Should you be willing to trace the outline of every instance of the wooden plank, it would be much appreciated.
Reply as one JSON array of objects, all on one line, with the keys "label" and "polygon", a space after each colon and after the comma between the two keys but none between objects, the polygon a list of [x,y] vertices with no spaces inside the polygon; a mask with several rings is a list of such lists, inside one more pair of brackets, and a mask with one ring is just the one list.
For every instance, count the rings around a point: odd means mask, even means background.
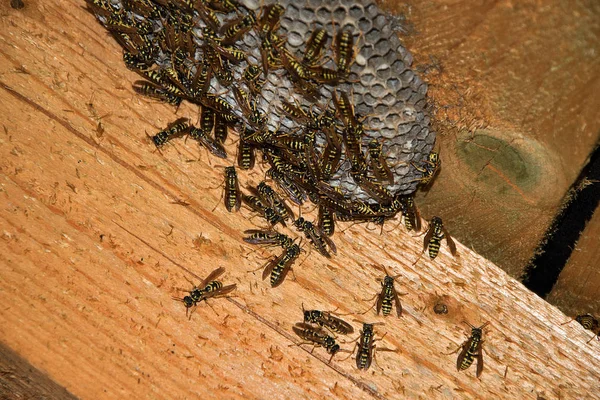
[{"label": "wooden plank", "polygon": [[46,399],[69,400],[75,400],[76,398],[63,388],[59,386],[40,371],[31,366],[28,362],[20,357],[9,348],[0,342],[0,396],[3,400],[30,399]]},{"label": "wooden plank", "polygon": [[557,282],[546,299],[568,315],[575,315],[589,313],[600,317],[600,272],[597,267],[600,260],[600,249],[598,245],[600,236],[600,210],[597,209],[583,232]]},{"label": "wooden plank", "polygon": [[496,263],[516,278],[520,276],[558,211],[569,187],[574,182],[600,137],[599,97],[600,45],[600,7],[597,2],[558,0],[540,2],[532,0],[521,1],[457,0],[395,2],[382,0],[383,7],[408,18],[410,35],[403,38],[414,55],[417,68],[425,71],[424,80],[430,84],[429,96],[434,102],[436,128],[443,166],[438,179],[427,194],[422,194],[416,199],[425,216],[439,215],[464,243]]},{"label": "wooden plank", "polygon": [[[233,215],[218,207],[223,170],[216,161],[190,143],[177,142],[156,153],[143,132],[151,132],[180,116],[195,117],[195,109],[183,106],[175,117],[171,108],[138,98],[129,87],[135,76],[121,65],[119,49],[92,18],[73,1],[50,0],[16,12],[0,4],[0,98],[3,127],[0,131],[0,185],[2,198],[0,244],[0,340],[79,398],[108,399],[120,398],[173,399],[212,395],[223,398],[477,398],[597,398],[600,360],[595,343],[586,346],[587,334],[576,324],[561,326],[566,317],[486,260],[459,244],[460,259],[453,259],[444,247],[435,262],[419,257],[423,237],[414,237],[399,228],[381,235],[356,225],[334,236],[340,254],[330,261],[313,252],[304,253],[286,282],[275,290],[260,280],[260,271],[250,273],[274,253],[266,250],[255,252],[242,241],[242,231],[260,224],[246,209]],[[335,358],[330,365],[323,350],[297,346],[290,327],[302,318],[302,306],[351,314],[344,318],[386,323],[375,328],[381,346],[399,350],[377,354],[377,365],[366,372],[357,372],[352,359]],[[172,299],[194,274],[203,277],[219,265],[227,269],[222,281],[239,285],[234,298],[202,304],[188,322],[182,304]],[[378,264],[402,274],[397,283],[406,313],[401,319],[377,317],[373,311],[362,314],[372,303],[363,301],[380,290]],[[473,370],[456,372],[456,354],[448,356],[467,336],[465,320],[474,324],[491,323],[485,334],[485,370],[478,380]],[[444,317],[434,314],[431,307],[442,294],[450,310]],[[239,174],[243,183],[262,180],[262,171]],[[352,338],[337,337],[345,349],[353,347]],[[105,131],[97,131],[100,117]]]}]

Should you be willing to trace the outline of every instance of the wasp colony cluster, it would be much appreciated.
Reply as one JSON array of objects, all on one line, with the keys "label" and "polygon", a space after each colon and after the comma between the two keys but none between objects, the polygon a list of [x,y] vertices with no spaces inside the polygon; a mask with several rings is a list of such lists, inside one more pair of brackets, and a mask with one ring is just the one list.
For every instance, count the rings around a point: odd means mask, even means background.
[{"label": "wasp colony cluster", "polygon": [[260,7],[258,2],[171,0],[87,0],[89,8],[122,46],[127,67],[139,73],[145,79],[134,83],[134,88],[138,93],[176,105],[185,100],[199,105],[202,110],[201,127],[191,127],[186,120],[179,120],[152,138],[158,147],[172,138],[186,134],[208,148],[216,156],[226,158],[227,154],[222,144],[229,130],[239,134],[238,165],[244,169],[252,168],[257,149],[271,166],[272,177],[287,180],[298,192],[314,201],[325,198],[328,205],[342,219],[386,219],[400,211],[398,196],[413,194],[427,169],[435,135],[429,128],[429,120],[424,111],[426,86],[410,69],[411,57],[401,45],[390,20],[371,2],[301,2],[281,2]]},{"label": "wasp colony cluster", "polygon": [[[177,106],[185,100],[200,107],[199,126],[192,126],[187,118],[180,118],[151,137],[157,148],[178,137],[188,136],[219,158],[228,159],[225,142],[230,132],[237,134],[237,167],[252,170],[258,152],[269,166],[267,174],[279,186],[285,198],[264,181],[242,193],[235,165],[224,168],[224,207],[230,212],[238,211],[243,203],[270,223],[270,230],[247,230],[243,241],[255,245],[280,246],[283,252],[266,263],[262,276],[274,288],[281,285],[303,248],[294,239],[273,229],[276,224],[291,223],[321,255],[328,258],[337,251],[332,239],[336,220],[383,223],[401,211],[407,230],[421,231],[421,219],[412,197],[418,185],[428,186],[441,164],[437,153],[432,150],[435,138],[424,110],[426,86],[410,69],[411,57],[398,41],[393,24],[371,1],[330,1],[278,2],[261,6],[256,1],[216,0],[87,0],[88,8],[123,48],[124,64],[143,78],[132,85],[136,93]],[[292,328],[299,337],[324,348],[333,357],[338,351],[346,352],[327,331],[346,335],[355,332],[350,324],[325,311],[304,310],[304,320]],[[236,289],[236,284],[224,285],[217,279],[226,271],[220,266],[179,301],[184,303],[189,316],[200,302],[226,295]],[[457,250],[440,217],[433,217],[422,242],[432,260],[437,256],[443,238],[454,256]],[[373,309],[388,317],[394,308],[399,318],[403,310],[393,279],[387,272]],[[483,327],[472,327],[472,336],[463,344],[457,368],[466,369],[478,358],[477,376],[482,370],[481,337]],[[364,323],[357,344],[356,368],[368,370],[375,352],[374,324]],[[318,206],[318,223],[295,217],[286,199],[299,205],[309,200]],[[378,347],[376,351],[395,351]]]}]

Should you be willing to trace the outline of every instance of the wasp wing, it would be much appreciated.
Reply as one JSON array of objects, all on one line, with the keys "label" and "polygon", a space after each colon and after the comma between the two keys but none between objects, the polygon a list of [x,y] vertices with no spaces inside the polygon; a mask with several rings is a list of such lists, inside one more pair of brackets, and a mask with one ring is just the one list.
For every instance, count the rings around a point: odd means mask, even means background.
[{"label": "wasp wing", "polygon": [[480,341],[478,344],[477,349],[477,368],[476,375],[478,378],[481,374],[483,370],[484,365],[483,358],[482,345],[484,341]]},{"label": "wasp wing", "polygon": [[424,253],[427,249],[430,241],[433,236],[434,230],[433,226],[430,226],[424,238],[423,245],[423,251]]},{"label": "wasp wing", "polygon": [[455,256],[457,252],[456,246],[455,243],[449,234],[446,229],[443,229],[444,235],[449,248],[452,255]]},{"label": "wasp wing", "polygon": [[225,272],[225,268],[223,267],[219,267],[211,272],[206,279],[203,280],[198,287],[200,288],[204,288],[209,282],[214,281],[214,280]]}]

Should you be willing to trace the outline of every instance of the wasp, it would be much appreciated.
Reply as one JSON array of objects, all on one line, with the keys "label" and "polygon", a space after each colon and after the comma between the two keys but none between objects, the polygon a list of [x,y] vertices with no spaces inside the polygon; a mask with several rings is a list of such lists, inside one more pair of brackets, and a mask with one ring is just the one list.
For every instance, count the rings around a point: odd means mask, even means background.
[{"label": "wasp", "polygon": [[283,220],[294,219],[294,215],[291,209],[279,195],[268,185],[263,181],[257,186],[256,191],[258,193],[262,200],[270,204],[273,209],[280,215]]},{"label": "wasp", "polygon": [[414,197],[411,195],[407,196],[402,196],[398,199],[400,203],[402,211],[404,215],[404,220],[405,226],[408,231],[414,230],[418,233],[421,229],[421,220],[419,212],[414,202]]},{"label": "wasp", "polygon": [[333,236],[335,229],[335,223],[334,214],[332,210],[326,206],[320,203],[318,211],[318,227],[321,232],[328,236]]},{"label": "wasp", "polygon": [[253,229],[244,231],[244,233],[249,236],[243,238],[244,241],[251,244],[268,245],[279,245],[284,249],[288,249],[294,244],[294,240],[288,236],[275,231],[255,230]]},{"label": "wasp", "polygon": [[242,133],[239,138],[237,161],[240,168],[245,170],[254,168],[255,163],[255,155],[254,146],[248,141],[247,137],[252,135],[253,131],[246,127]]},{"label": "wasp", "polygon": [[376,341],[373,327],[376,325],[380,325],[383,323],[363,323],[363,327],[360,332],[360,336],[358,342],[355,346],[355,350],[358,346],[356,357],[356,365],[359,370],[368,370],[374,359],[375,361],[375,355],[376,351],[388,351],[393,352],[394,350],[386,348],[377,348],[375,344]]},{"label": "wasp", "polygon": [[281,100],[281,109],[286,115],[302,124],[307,124],[312,120],[309,116],[299,105],[291,103],[285,100]]},{"label": "wasp", "polygon": [[219,30],[220,26],[220,22],[215,12],[210,8],[206,6],[204,1],[195,1],[193,7],[198,13],[202,21],[215,32]]},{"label": "wasp", "polygon": [[311,71],[300,62],[291,54],[289,50],[283,48],[281,52],[283,65],[288,72],[292,77],[295,82],[302,82],[306,80],[311,79]]},{"label": "wasp", "polygon": [[226,59],[223,59],[220,55],[214,48],[210,47],[204,47],[204,53],[206,58],[215,76],[218,80],[223,86],[229,86],[233,81],[233,76]]},{"label": "wasp", "polygon": [[472,364],[476,356],[477,358],[477,369],[476,376],[479,377],[483,370],[484,365],[483,360],[482,346],[484,342],[482,339],[483,332],[483,328],[487,326],[490,322],[487,322],[483,325],[479,327],[475,327],[467,322],[467,323],[471,328],[471,335],[457,350],[449,354],[453,354],[462,349],[457,359],[457,370],[460,371],[468,369]]},{"label": "wasp", "polygon": [[300,232],[304,232],[305,235],[320,253],[327,258],[332,258],[327,248],[328,247],[334,253],[336,253],[336,248],[335,244],[316,227],[311,222],[306,220],[302,217],[300,217],[294,221],[294,225]]},{"label": "wasp", "polygon": [[242,201],[250,207],[254,211],[258,213],[268,221],[272,225],[279,223],[286,226],[285,222],[279,214],[271,207],[261,201],[259,197],[255,196],[248,195],[242,194]]},{"label": "wasp", "polygon": [[206,107],[212,108],[214,110],[219,114],[221,118],[227,122],[237,122],[237,117],[233,114],[233,110],[231,105],[225,100],[221,98],[211,94],[207,94],[201,98],[201,104]]},{"label": "wasp", "polygon": [[[584,314],[578,315],[574,318],[578,323],[584,327],[584,329],[592,331],[595,335],[586,343],[588,343],[594,339],[595,336],[600,341],[600,322],[590,314]],[[564,324],[571,322],[571,320]]]},{"label": "wasp", "polygon": [[214,155],[220,158],[225,159],[227,158],[227,154],[225,148],[221,144],[221,143],[215,140],[206,133],[203,129],[198,129],[193,126],[190,130],[189,135],[191,138],[197,141]]},{"label": "wasp", "polygon": [[354,328],[350,324],[343,320],[339,318],[334,316],[328,312],[316,310],[304,310],[302,305],[304,317],[304,323],[310,323],[315,324],[328,329],[333,332],[334,332],[346,335],[354,333]]},{"label": "wasp", "polygon": [[258,28],[261,34],[266,35],[275,30],[279,27],[281,17],[284,13],[285,9],[282,5],[278,3],[274,3],[263,7],[261,15],[259,19]]},{"label": "wasp", "polygon": [[336,36],[334,43],[334,49],[336,62],[339,75],[343,77],[348,75],[354,56],[354,40],[352,32],[345,30],[341,30]]},{"label": "wasp", "polygon": [[393,200],[393,196],[389,190],[383,186],[367,176],[365,170],[360,170],[358,171],[352,167],[351,171],[351,175],[354,181],[368,194],[374,198],[379,202],[386,204],[390,204]]},{"label": "wasp", "polygon": [[[236,284],[223,286],[222,282],[215,280],[226,271],[223,267],[219,267],[210,273],[208,277],[201,282],[198,286],[193,286],[192,290],[185,290],[189,291],[189,295],[184,296],[183,298],[173,297],[173,299],[183,302],[186,308],[186,315],[190,320],[194,310],[198,303],[202,301],[206,301],[211,298],[222,297],[236,289]],[[190,313],[189,311],[193,307],[195,308]]]},{"label": "wasp", "polygon": [[209,88],[212,75],[212,70],[209,63],[206,58],[196,66],[196,71],[191,81],[191,85],[190,90],[194,97],[202,97],[207,92]]},{"label": "wasp", "polygon": [[266,78],[270,67],[280,67],[280,54],[279,50],[285,41],[272,32],[268,32],[261,40],[260,50],[261,56],[261,61],[263,69],[263,73]]},{"label": "wasp", "polygon": [[160,147],[173,138],[181,136],[185,134],[190,128],[187,118],[180,118],[171,124],[165,129],[159,132],[151,138],[156,147]]},{"label": "wasp", "polygon": [[274,168],[272,168],[267,171],[267,175],[276,182],[280,189],[283,190],[294,203],[301,206],[307,198],[306,192],[301,188],[291,179],[288,176]]},{"label": "wasp", "polygon": [[231,166],[229,167],[225,167],[225,180],[224,201],[226,209],[230,212],[234,211],[238,211],[241,205],[241,199],[240,192],[239,183],[235,167]]},{"label": "wasp", "polygon": [[173,94],[165,91],[161,89],[152,83],[140,80],[135,82],[132,87],[135,92],[142,95],[159,100],[178,107],[181,103],[183,99],[178,95]]},{"label": "wasp", "polygon": [[246,33],[255,26],[257,21],[254,13],[251,11],[245,16],[230,22],[225,25],[221,27],[222,41],[223,44],[233,44],[239,39]]},{"label": "wasp", "polygon": [[226,13],[227,14],[238,10],[242,8],[248,12],[248,9],[235,0],[210,0],[207,2],[209,7],[222,13]]},{"label": "wasp", "polygon": [[260,79],[261,71],[259,67],[252,64],[247,64],[249,65],[245,68],[242,76],[249,89],[251,93],[256,94],[254,95],[260,94],[262,87],[265,82],[263,79]]},{"label": "wasp", "polygon": [[315,81],[319,83],[330,85],[336,85],[339,81],[339,76],[338,72],[332,69],[320,66],[314,66],[308,70],[310,78]]},{"label": "wasp", "polygon": [[436,258],[438,254],[440,246],[440,242],[445,237],[449,248],[452,255],[456,255],[456,246],[454,242],[443,225],[442,219],[438,217],[433,217],[430,222],[429,227],[424,239],[424,245],[423,252],[429,248],[429,255],[432,260]]},{"label": "wasp", "polygon": [[215,111],[210,108],[206,107],[202,107],[200,118],[200,129],[206,136],[210,136],[213,130],[215,123]]},{"label": "wasp", "polygon": [[439,157],[439,153],[433,151],[429,153],[428,158],[425,162],[425,166],[423,168],[419,167],[412,163],[413,167],[419,171],[424,175],[415,181],[418,181],[421,186],[426,189],[429,186],[440,169],[441,165],[441,161]]},{"label": "wasp", "polygon": [[298,257],[300,255],[301,249],[298,244],[292,244],[290,247],[285,249],[281,255],[275,258],[266,264],[264,271],[263,269],[262,279],[265,280],[270,274],[270,285],[274,288],[280,285],[285,279],[293,263]]},{"label": "wasp", "polygon": [[294,332],[302,339],[308,342],[307,344],[312,344],[316,346],[324,347],[329,354],[331,354],[330,362],[336,353],[340,351],[340,346],[336,343],[334,338],[326,333],[322,328],[313,326],[306,323],[296,323],[293,327]]},{"label": "wasp", "polygon": [[219,114],[215,114],[214,129],[214,136],[215,140],[219,143],[224,143],[228,135],[228,127],[227,123],[223,120]]},{"label": "wasp", "polygon": [[316,65],[321,57],[322,52],[326,43],[328,39],[328,35],[326,29],[320,28],[313,31],[310,37],[307,42],[304,53],[302,61],[304,64],[311,67]]},{"label": "wasp", "polygon": [[376,139],[372,139],[368,144],[368,150],[370,162],[370,166],[378,180],[381,182],[386,182],[391,185],[395,184],[394,183],[394,176],[386,161],[382,151],[382,144]]},{"label": "wasp", "polygon": [[[399,299],[399,295],[394,286],[394,280],[400,275],[391,276],[383,266],[383,269],[386,274],[381,284],[382,288],[380,293],[376,295],[377,299],[375,305],[378,316],[381,311],[384,316],[389,316],[393,307],[395,305],[397,317],[401,317],[402,313],[402,306]],[[399,294],[404,296],[404,293]]]},{"label": "wasp", "polygon": [[258,108],[255,100],[250,101],[247,94],[241,90],[235,85],[233,88],[234,97],[241,110],[248,122],[251,127],[255,129],[260,131],[264,130],[266,118],[262,112]]},{"label": "wasp", "polygon": [[127,68],[134,71],[138,72],[148,70],[154,62],[149,62],[142,57],[127,50],[123,50],[123,60]]}]

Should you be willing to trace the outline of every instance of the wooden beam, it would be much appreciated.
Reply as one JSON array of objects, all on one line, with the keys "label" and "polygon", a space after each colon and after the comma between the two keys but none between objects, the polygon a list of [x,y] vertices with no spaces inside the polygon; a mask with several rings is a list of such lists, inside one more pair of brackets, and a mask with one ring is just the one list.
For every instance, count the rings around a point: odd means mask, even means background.
[{"label": "wooden beam", "polygon": [[2,343],[0,343],[0,396],[3,400],[30,399],[46,399],[69,400],[76,400],[76,398],[62,387],[58,385],[42,372],[35,368]]},{"label": "wooden beam", "polygon": [[597,240],[600,236],[600,211],[596,210],[592,218],[587,225],[575,247],[567,264],[561,273],[557,282],[548,296],[547,300],[559,308],[568,315],[574,316],[587,313],[600,316],[600,271],[598,271],[598,263],[600,259],[600,251]]},{"label": "wooden beam", "polygon": [[542,2],[532,0],[518,1],[460,0],[412,1],[399,2],[382,0],[381,4],[393,13],[406,16],[409,35],[402,38],[414,55],[416,67],[424,73],[424,80],[429,83],[429,96],[432,100],[443,168],[436,182],[428,193],[417,198],[425,216],[439,215],[463,242],[496,263],[516,278],[520,276],[560,207],[569,187],[574,182],[600,137],[600,120],[597,111],[600,107],[600,42],[596,39],[600,26],[600,8],[597,2],[558,0]]},{"label": "wooden beam", "polygon": [[[423,241],[390,222],[382,235],[359,226],[342,225],[334,238],[340,254],[329,261],[307,247],[286,282],[272,290],[256,270],[276,252],[249,248],[242,240],[242,231],[261,224],[245,209],[233,215],[220,206],[222,165],[190,142],[178,141],[157,153],[143,131],[153,132],[179,116],[195,117],[196,109],[184,105],[175,116],[172,108],[137,97],[130,88],[136,76],[122,65],[119,48],[77,1],[47,0],[18,12],[0,4],[0,113],[0,195],[3,200],[0,215],[0,340],[79,398],[189,398],[210,395],[223,398],[447,398],[597,398],[600,359],[596,343],[584,344],[589,336],[577,324],[559,325],[568,318],[533,294],[493,264],[458,243],[459,259],[453,259],[444,246],[435,261],[420,257]],[[385,323],[375,328],[379,346],[398,350],[378,353],[377,364],[364,373],[357,370],[353,359],[336,358],[330,363],[323,349],[300,346],[290,327],[302,319],[302,306],[350,314],[342,318]],[[189,321],[182,304],[171,298],[182,294],[176,289],[205,276],[219,265],[227,269],[222,282],[238,284],[235,297],[200,305]],[[456,354],[449,355],[470,333],[463,320],[474,324],[491,323],[484,333],[485,370],[478,380],[473,369],[456,372]],[[380,290],[382,273],[375,265],[385,265],[393,274],[402,273],[397,282],[405,312],[402,318],[376,316],[368,299]],[[239,174],[243,184],[262,180],[262,170]],[[440,317],[431,309],[441,295],[450,311]],[[354,337],[337,337],[343,348],[352,349]]]}]

